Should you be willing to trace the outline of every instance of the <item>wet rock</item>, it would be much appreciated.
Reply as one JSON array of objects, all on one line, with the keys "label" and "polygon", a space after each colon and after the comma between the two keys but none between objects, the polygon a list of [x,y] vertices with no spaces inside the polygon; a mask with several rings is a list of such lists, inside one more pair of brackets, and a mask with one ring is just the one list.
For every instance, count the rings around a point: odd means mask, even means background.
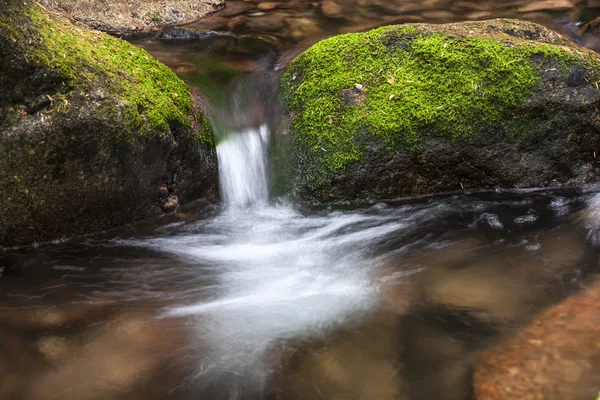
[{"label": "wet rock", "polygon": [[[178,357],[183,357],[177,347],[182,345],[179,327],[166,320],[158,322],[154,319],[154,315],[146,315],[142,313],[131,313],[121,315],[106,323],[97,331],[92,330],[85,332],[76,339],[82,343],[51,369],[46,369],[35,375],[29,374],[29,383],[20,394],[25,398],[35,400],[48,399],[48,393],[61,393],[61,399],[97,399],[101,398],[120,399],[139,399],[148,398],[148,394],[142,388],[151,385],[151,379],[162,363],[174,363]],[[61,346],[45,343],[46,350],[51,347],[55,350]]]},{"label": "wet rock", "polygon": [[245,25],[247,20],[247,16],[238,16],[234,18],[233,18],[229,21],[227,25],[227,29],[232,32],[238,31],[238,30],[242,29]]},{"label": "wet rock", "polygon": [[291,31],[291,35],[295,41],[300,41],[309,37],[321,37],[325,35],[324,30],[320,27],[318,23],[309,18],[284,18],[285,23],[289,26]]},{"label": "wet rock", "polygon": [[3,155],[0,159],[0,210],[0,245],[16,245],[93,232],[148,217],[159,202],[158,188],[163,184],[183,202],[215,194],[217,186],[217,171],[211,130],[190,90],[175,74],[144,51],[117,38],[70,23],[60,15],[28,2],[12,1],[5,7],[0,32],[0,90],[3,94],[0,104],[0,149]]},{"label": "wet rock", "polygon": [[276,32],[284,28],[285,25],[283,21],[280,17],[276,16],[264,15],[266,16],[256,16],[248,19],[246,25],[249,29],[253,31],[268,32]]},{"label": "wet rock", "polygon": [[343,7],[335,1],[333,0],[324,0],[321,5],[321,8],[324,15],[331,18],[338,18],[343,16]]},{"label": "wet rock", "polygon": [[282,391],[289,400],[297,400],[311,398],[368,400],[375,399],[394,399],[403,400],[407,399],[402,382],[399,378],[398,364],[395,358],[397,347],[395,333],[396,321],[388,316],[378,316],[351,331],[344,331],[327,340],[326,344],[318,342],[306,344],[299,349],[294,349],[282,367],[281,380]]},{"label": "wet rock", "polygon": [[167,27],[161,31],[158,37],[162,40],[200,40],[205,39],[219,34],[212,31],[199,31],[183,27]]},{"label": "wet rock", "polygon": [[188,22],[199,19],[223,7],[225,2],[221,0],[112,0],[108,2],[100,2],[92,0],[41,0],[42,4],[51,9],[59,11],[71,18],[86,24],[93,28],[112,33],[131,33],[151,30],[163,25]]},{"label": "wet rock", "polygon": [[280,4],[281,3],[275,2],[260,2],[257,7],[259,10],[268,11],[276,9]]},{"label": "wet rock", "polygon": [[220,10],[219,16],[224,17],[233,17],[244,13],[254,8],[254,6],[250,4],[242,2],[229,2],[226,6],[221,12]]},{"label": "wet rock", "polygon": [[47,360],[51,362],[58,362],[66,358],[69,352],[70,348],[68,341],[64,338],[53,336],[49,336],[41,339],[37,342],[37,347],[39,351],[44,357]]},{"label": "wet rock", "polygon": [[179,203],[178,199],[176,195],[170,195],[165,201],[163,205],[163,211],[166,213],[170,213],[175,211],[179,207]]},{"label": "wet rock", "polygon": [[[596,117],[600,103],[600,91],[595,83],[600,72],[598,55],[568,42],[557,34],[536,24],[507,20],[496,20],[489,22],[442,25],[417,25],[388,28],[321,41],[293,61],[283,77],[281,87],[291,120],[295,195],[302,199],[315,202],[371,200],[472,189],[580,185],[594,182],[599,167],[593,153],[600,148],[600,120]],[[358,81],[363,87],[361,91],[355,86]]]},{"label": "wet rock", "polygon": [[474,379],[475,395],[476,400],[506,400],[510,399],[531,400],[580,400],[596,398],[600,390],[600,346],[598,342],[600,335],[600,316],[598,312],[600,304],[600,281],[578,294],[540,314],[529,327],[507,342],[484,354],[475,371]]}]

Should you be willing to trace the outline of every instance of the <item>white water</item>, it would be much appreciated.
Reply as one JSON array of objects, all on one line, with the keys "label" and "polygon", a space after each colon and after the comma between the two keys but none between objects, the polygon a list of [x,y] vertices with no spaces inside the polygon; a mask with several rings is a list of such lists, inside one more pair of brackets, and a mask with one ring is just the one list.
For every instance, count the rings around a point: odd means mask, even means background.
[{"label": "white water", "polygon": [[[381,275],[381,267],[404,250],[397,247],[398,239],[415,232],[415,227],[435,222],[445,215],[457,212],[457,206],[442,202],[421,206],[387,208],[381,205],[355,212],[336,211],[305,215],[289,205],[269,205],[268,162],[268,129],[264,125],[259,129],[233,133],[217,146],[224,210],[217,216],[194,223],[179,225],[157,237],[129,240],[125,244],[150,248],[158,252],[174,255],[183,262],[175,268],[157,269],[146,265],[130,273],[137,274],[136,278],[177,287],[171,295],[174,305],[160,311],[160,318],[185,318],[193,325],[195,346],[190,355],[196,367],[196,373],[190,380],[203,386],[227,388],[227,394],[218,398],[240,399],[244,390],[259,391],[276,372],[278,355],[286,349],[286,343],[322,338],[342,327],[349,329],[380,307],[382,282],[392,279],[401,281],[408,271],[398,271],[392,278]],[[486,204],[476,202],[467,206],[459,202],[458,210],[478,209],[479,214],[472,224],[485,223],[496,231],[504,229],[497,214],[486,213]],[[185,286],[180,281],[169,284],[173,276],[186,277]]]},{"label": "white water", "polygon": [[217,145],[217,152],[219,164],[220,187],[224,203],[230,208],[235,207],[244,207],[267,203],[269,196],[268,169],[268,157],[269,131],[266,125],[262,125],[259,129],[248,129],[244,131],[231,133]]},{"label": "white water", "polygon": [[[231,384],[235,388],[260,385],[271,372],[267,365],[271,351],[289,340],[305,339],[322,336],[363,316],[376,308],[379,296],[375,268],[380,263],[369,251],[385,237],[403,230],[407,224],[398,221],[397,216],[383,216],[374,214],[334,212],[320,216],[305,216],[288,205],[269,205],[268,174],[268,129],[264,125],[257,130],[249,130],[231,134],[217,146],[222,194],[226,208],[220,215],[187,228],[189,233],[128,243],[178,255],[185,261],[186,268],[194,268],[198,277],[210,280],[210,285],[204,283],[179,296],[186,304],[163,310],[162,317],[185,317],[196,321],[198,347],[206,349],[200,361],[196,378],[204,382],[232,374],[236,377]],[[155,274],[151,279],[159,279]]]}]

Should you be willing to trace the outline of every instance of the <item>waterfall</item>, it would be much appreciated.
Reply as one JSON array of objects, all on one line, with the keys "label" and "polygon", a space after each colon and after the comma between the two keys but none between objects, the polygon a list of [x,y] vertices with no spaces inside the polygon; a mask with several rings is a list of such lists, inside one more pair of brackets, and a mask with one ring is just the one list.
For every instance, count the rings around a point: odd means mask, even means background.
[{"label": "waterfall", "polygon": [[224,204],[229,208],[240,208],[267,203],[269,198],[268,159],[269,129],[264,123],[258,129],[251,128],[238,132],[231,133],[217,145],[217,153],[219,166],[220,186]]}]

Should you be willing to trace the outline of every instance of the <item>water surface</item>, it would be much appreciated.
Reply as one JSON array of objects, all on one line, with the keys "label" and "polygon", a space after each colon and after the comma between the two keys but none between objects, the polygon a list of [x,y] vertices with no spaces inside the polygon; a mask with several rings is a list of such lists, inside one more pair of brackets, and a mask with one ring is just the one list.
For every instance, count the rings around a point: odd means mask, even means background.
[{"label": "water surface", "polygon": [[469,399],[470,372],[479,352],[527,323],[536,313],[582,287],[597,270],[597,253],[582,214],[590,195],[577,190],[535,191],[460,194],[391,203],[310,209],[284,204],[258,204],[251,207],[201,208],[85,238],[4,251],[0,256],[3,273],[0,283],[0,398],[11,399],[410,399]]}]

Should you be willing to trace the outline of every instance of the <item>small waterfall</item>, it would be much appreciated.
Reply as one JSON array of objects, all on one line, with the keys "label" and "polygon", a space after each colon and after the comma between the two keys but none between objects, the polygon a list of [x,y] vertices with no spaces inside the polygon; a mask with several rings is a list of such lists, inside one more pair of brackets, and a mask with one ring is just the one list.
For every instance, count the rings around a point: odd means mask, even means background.
[{"label": "small waterfall", "polygon": [[268,161],[269,129],[264,123],[258,129],[252,128],[230,134],[216,146],[219,166],[220,186],[224,204],[229,208],[240,208],[267,203],[269,198]]}]

